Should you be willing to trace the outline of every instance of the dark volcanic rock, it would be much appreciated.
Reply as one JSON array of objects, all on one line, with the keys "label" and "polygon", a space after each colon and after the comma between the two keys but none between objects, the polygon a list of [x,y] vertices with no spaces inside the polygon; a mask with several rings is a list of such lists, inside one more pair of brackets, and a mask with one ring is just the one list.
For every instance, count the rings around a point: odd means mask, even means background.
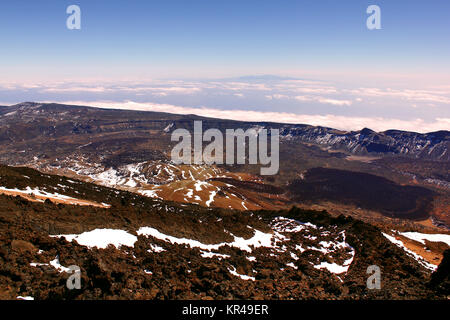
[{"label": "dark volcanic rock", "polygon": [[443,293],[443,294],[450,295],[450,249],[447,249],[444,253],[443,259],[441,263],[436,270],[432,275],[430,283],[430,286]]},{"label": "dark volcanic rock", "polygon": [[378,211],[390,217],[411,219],[416,220],[422,220],[428,218],[433,199],[434,192],[426,188],[415,186],[403,186],[382,177],[366,173],[354,172],[343,170],[324,168],[314,168],[304,173],[303,179],[297,179],[291,182],[288,188],[292,199],[300,203],[306,201],[314,202],[322,200],[335,202],[345,204],[350,204],[367,209]]}]

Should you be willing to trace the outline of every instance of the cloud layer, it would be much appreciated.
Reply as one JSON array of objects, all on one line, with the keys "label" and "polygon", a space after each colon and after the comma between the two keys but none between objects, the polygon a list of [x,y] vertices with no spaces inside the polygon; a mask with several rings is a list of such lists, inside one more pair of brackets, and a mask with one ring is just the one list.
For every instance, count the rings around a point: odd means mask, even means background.
[{"label": "cloud layer", "polygon": [[274,76],[254,76],[226,79],[121,81],[115,82],[94,81],[46,83],[11,83],[4,80],[0,84],[0,98],[5,105],[27,101],[75,102],[80,104],[104,107],[161,111],[184,114],[189,113],[213,117],[250,121],[271,121],[295,123],[303,123],[326,126],[347,130],[354,130],[369,127],[375,130],[399,129],[412,131],[425,132],[450,129],[450,85],[444,83],[438,86],[424,86],[414,87],[396,84],[381,86],[351,86],[347,84],[323,80],[286,78]]}]

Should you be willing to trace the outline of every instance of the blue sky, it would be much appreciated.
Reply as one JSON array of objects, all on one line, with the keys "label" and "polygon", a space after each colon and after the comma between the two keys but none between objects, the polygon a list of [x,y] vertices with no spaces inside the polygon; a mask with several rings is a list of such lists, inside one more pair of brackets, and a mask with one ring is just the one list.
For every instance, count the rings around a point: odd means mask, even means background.
[{"label": "blue sky", "polygon": [[[184,0],[144,1],[66,0],[50,1],[17,0],[0,2],[0,75],[0,103],[7,104],[26,100],[124,103],[128,101],[189,108],[270,112],[277,111],[301,115],[356,117],[387,119],[413,122],[420,120],[437,128],[448,126],[450,117],[450,2],[445,0],[347,1],[320,0],[296,1],[235,0],[219,1]],[[266,85],[265,90],[258,90],[250,85],[255,79],[238,79],[242,76],[266,74],[315,81],[314,84],[297,81],[295,85],[280,78],[277,84],[264,78],[258,79]],[[366,9],[371,3],[381,7],[382,30],[369,31],[366,27]],[[66,29],[66,8],[72,4],[80,5],[82,15],[82,30]],[[239,82],[241,87],[214,85],[215,80],[224,83]]]}]

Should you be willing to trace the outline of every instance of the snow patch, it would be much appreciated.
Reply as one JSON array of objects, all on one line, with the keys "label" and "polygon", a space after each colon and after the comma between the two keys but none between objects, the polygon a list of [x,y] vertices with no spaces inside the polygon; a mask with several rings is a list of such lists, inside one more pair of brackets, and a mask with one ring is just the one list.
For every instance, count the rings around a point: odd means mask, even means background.
[{"label": "snow patch", "polygon": [[249,280],[254,281],[257,280],[253,277],[245,275],[240,274],[236,272],[236,268],[234,267],[230,267],[233,269],[228,269],[231,274],[240,278],[243,280]]},{"label": "snow patch", "polygon": [[427,234],[415,232],[399,232],[399,234],[405,237],[419,242],[425,245],[425,240],[427,240],[431,242],[443,242],[450,246],[450,235],[446,234]]},{"label": "snow patch", "polygon": [[385,233],[382,233],[384,237],[385,237],[391,242],[397,246],[402,249],[408,254],[414,258],[417,262],[426,268],[430,270],[435,271],[437,268],[437,266],[429,263],[419,255],[405,247],[402,241],[401,240],[397,240],[394,236],[389,235]]},{"label": "snow patch", "polygon": [[57,235],[51,237],[64,237],[70,242],[75,240],[81,245],[89,247],[105,248],[111,244],[118,248],[123,245],[126,246],[133,247],[135,242],[137,241],[137,237],[123,230],[107,229],[95,229],[95,230],[83,233],[78,235],[74,234],[64,235]]},{"label": "snow patch", "polygon": [[196,247],[201,249],[210,251],[213,250],[218,250],[219,248],[227,245],[233,247],[237,248],[243,251],[251,252],[252,251],[251,247],[275,247],[276,242],[287,240],[284,236],[275,232],[274,234],[268,233],[264,233],[258,230],[254,229],[254,235],[251,239],[246,239],[229,234],[234,238],[234,242],[227,242],[216,244],[205,244],[193,239],[183,238],[179,238],[164,234],[152,227],[141,227],[137,232],[138,235],[151,236],[157,239],[171,242],[177,244],[183,244],[188,245],[192,248]]}]

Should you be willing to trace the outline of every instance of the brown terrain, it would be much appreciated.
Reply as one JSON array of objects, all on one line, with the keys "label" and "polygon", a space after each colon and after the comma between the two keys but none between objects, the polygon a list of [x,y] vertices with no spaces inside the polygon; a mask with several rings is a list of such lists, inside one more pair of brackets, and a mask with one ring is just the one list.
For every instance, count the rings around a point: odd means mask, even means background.
[{"label": "brown terrain", "polygon": [[18,196],[32,202],[44,202],[47,200],[56,203],[73,205],[86,206],[90,206],[103,208],[107,208],[110,206],[105,204],[101,204],[91,201],[77,199],[68,197],[67,199],[61,199],[57,197],[53,197],[48,195],[35,195],[31,193],[27,193],[27,191],[16,191],[0,190],[0,194],[5,195],[14,196]]},{"label": "brown terrain", "polygon": [[[396,232],[413,231],[429,234],[449,234],[450,218],[450,190],[449,161],[445,156],[450,137],[446,131],[423,135],[393,131],[377,133],[365,128],[359,132],[344,132],[327,128],[284,124],[243,122],[160,113],[102,109],[52,104],[25,103],[0,109],[0,167],[0,298],[15,299],[19,296],[31,296],[37,299],[397,299],[443,299],[449,295],[444,257],[448,244],[426,241],[425,245],[400,235]],[[202,120],[204,129],[263,128],[280,128],[280,172],[274,176],[259,176],[259,166],[174,165],[169,158],[171,148],[170,133],[177,128],[192,130],[193,120]],[[99,229],[121,230],[137,238],[132,246],[91,247],[51,236],[60,235],[78,235]],[[76,264],[81,267],[84,285],[81,291],[69,291],[64,286],[67,275],[56,267]],[[380,265],[386,280],[381,291],[368,291],[365,285],[366,267],[372,264]],[[271,236],[271,242],[254,243],[249,251],[233,247],[233,236],[244,242],[259,236]],[[174,238],[170,241],[138,233],[144,226]],[[383,233],[402,243],[406,250],[389,241]],[[441,264],[437,277],[428,267]],[[203,249],[203,245],[215,245],[229,243],[214,249]],[[191,245],[176,243],[188,239]],[[420,256],[415,258],[407,249]]]},{"label": "brown terrain", "polygon": [[[430,284],[431,272],[382,236],[379,228],[343,215],[334,218],[325,212],[303,210],[242,212],[224,209],[209,209],[193,205],[188,207],[79,182],[71,191],[86,192],[86,199],[100,201],[99,196],[112,205],[110,209],[59,204],[48,201],[44,203],[31,202],[21,197],[0,196],[0,294],[3,299],[14,299],[19,296],[40,299],[304,299],[424,299],[446,297]],[[124,230],[137,237],[133,246],[91,248],[48,235],[67,234],[78,234],[100,228]],[[271,244],[250,247],[249,251],[230,246],[207,250],[163,240],[159,237],[138,235],[137,229],[146,226],[179,239],[193,239],[204,244],[231,243],[230,233],[248,240],[258,232],[274,236]],[[365,287],[366,267],[373,264],[379,265],[383,271],[383,288],[374,292]],[[64,267],[76,265],[81,268],[82,290],[69,290],[64,286],[69,274],[54,267],[55,262]],[[51,175],[48,181],[44,175],[25,169],[10,169],[16,173],[25,171],[34,183],[42,179],[48,188],[53,182],[66,183],[65,178]],[[337,274],[316,267],[325,263],[344,265],[349,258],[352,262],[347,271]]]}]

